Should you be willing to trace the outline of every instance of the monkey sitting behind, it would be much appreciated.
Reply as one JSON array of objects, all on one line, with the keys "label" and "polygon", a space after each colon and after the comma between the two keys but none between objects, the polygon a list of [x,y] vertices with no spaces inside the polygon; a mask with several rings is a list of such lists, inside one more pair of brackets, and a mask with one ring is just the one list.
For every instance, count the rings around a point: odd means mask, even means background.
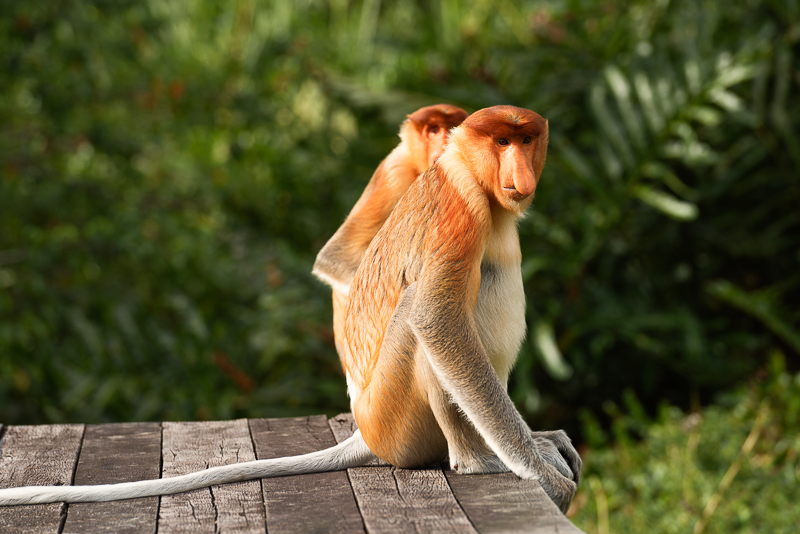
[{"label": "monkey sitting behind", "polygon": [[337,351],[344,369],[344,316],[348,301],[347,295],[350,284],[367,248],[401,197],[415,180],[438,159],[446,146],[449,130],[458,125],[468,116],[463,109],[447,104],[438,104],[421,108],[408,116],[400,128],[399,136],[402,141],[378,166],[361,196],[343,223],[318,254],[313,269],[314,274],[332,287],[334,337]]}]

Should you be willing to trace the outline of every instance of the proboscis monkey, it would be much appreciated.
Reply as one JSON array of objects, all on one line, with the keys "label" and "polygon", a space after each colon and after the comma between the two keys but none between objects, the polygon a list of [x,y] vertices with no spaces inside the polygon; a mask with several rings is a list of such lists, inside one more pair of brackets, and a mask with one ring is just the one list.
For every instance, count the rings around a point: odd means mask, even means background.
[{"label": "proboscis monkey", "polygon": [[319,253],[314,264],[313,273],[332,287],[334,337],[338,354],[344,368],[344,351],[342,347],[344,336],[344,315],[348,300],[348,292],[350,284],[369,244],[382,226],[399,200],[416,178],[429,168],[442,153],[446,144],[449,130],[458,125],[468,116],[463,109],[447,104],[439,104],[422,108],[407,116],[407,120],[401,125],[399,135],[401,142],[378,166],[361,196],[344,222]]},{"label": "proboscis monkey", "polygon": [[[410,187],[370,245],[352,283],[345,321],[345,363],[352,410],[366,444],[375,455],[398,467],[424,466],[448,454],[452,468],[464,473],[486,473],[509,469],[522,478],[537,478],[553,500],[565,510],[574,494],[580,470],[580,459],[564,433],[531,433],[506,392],[507,379],[525,334],[525,306],[517,222],[531,202],[544,165],[548,140],[548,121],[531,111],[505,105],[476,111],[451,133],[449,144],[437,162]],[[575,483],[564,476],[574,475]]]},{"label": "proboscis monkey", "polygon": [[538,479],[547,494],[565,512],[575,492],[581,469],[580,458],[564,432],[531,432],[506,393],[506,381],[525,333],[524,303],[517,221],[530,204],[544,165],[548,135],[547,121],[532,111],[506,105],[478,111],[451,132],[449,143],[438,161],[411,185],[371,243],[352,281],[345,318],[344,339],[345,365],[352,410],[360,428],[351,438],[332,448],[307,455],[224,466],[174,478],[102,486],[17,488],[0,490],[0,504],[26,504],[61,501],[78,502],[121,499],[180,492],[216,484],[256,478],[342,469],[361,465],[376,456],[400,467],[424,467],[449,455],[451,467],[462,473],[487,473],[511,470],[521,478]]}]

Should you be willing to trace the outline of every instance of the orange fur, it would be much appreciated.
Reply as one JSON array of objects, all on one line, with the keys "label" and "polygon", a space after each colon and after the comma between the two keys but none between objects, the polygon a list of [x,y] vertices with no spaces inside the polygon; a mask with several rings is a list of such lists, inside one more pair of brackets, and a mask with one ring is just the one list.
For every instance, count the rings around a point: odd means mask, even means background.
[{"label": "orange fur", "polygon": [[[474,309],[477,292],[474,270],[464,271],[462,263],[478,265],[488,227],[475,219],[459,191],[445,178],[439,165],[435,165],[414,183],[371,244],[353,283],[351,294],[365,297],[351,301],[346,314],[345,331],[347,341],[345,365],[354,390],[363,392],[353,404],[353,412],[366,443],[375,454],[395,465],[406,467],[427,464],[446,454],[446,443],[428,403],[426,389],[422,382],[433,379],[419,369],[414,360],[415,354],[404,352],[404,347],[387,352],[386,345],[398,341],[389,337],[390,323],[404,290],[423,276],[434,274],[432,263],[451,273],[450,283],[440,285],[441,291],[452,290],[459,299],[466,299]],[[373,268],[392,264],[393,269]],[[405,231],[399,240],[397,230]],[[473,291],[466,293],[471,285]]]},{"label": "orange fur", "polygon": [[482,251],[482,240],[488,229],[484,220],[481,226],[471,214],[465,200],[448,180],[444,179],[439,165],[434,165],[411,187],[373,241],[354,279],[350,293],[361,298],[351,299],[346,313],[345,334],[347,341],[347,369],[357,386],[363,389],[369,382],[378,359],[384,334],[403,291],[419,279],[421,271],[431,260],[453,266],[452,277],[460,277],[464,274],[461,264],[475,259]]},{"label": "orange fur", "polygon": [[344,368],[342,344],[344,328],[344,315],[348,300],[347,294],[350,282],[368,246],[400,199],[415,179],[429,167],[440,156],[446,145],[448,132],[463,121],[468,115],[460,108],[446,104],[440,104],[421,108],[407,117],[400,130],[401,143],[381,162],[361,196],[344,223],[320,252],[314,267],[314,273],[333,287],[333,325],[336,347]]}]

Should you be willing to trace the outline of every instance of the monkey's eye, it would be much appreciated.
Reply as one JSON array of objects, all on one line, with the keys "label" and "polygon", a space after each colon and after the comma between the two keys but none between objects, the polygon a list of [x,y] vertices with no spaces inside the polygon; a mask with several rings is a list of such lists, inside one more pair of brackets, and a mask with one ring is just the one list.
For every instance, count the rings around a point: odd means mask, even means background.
[{"label": "monkey's eye", "polygon": [[498,144],[502,146],[505,146],[509,144],[509,141],[505,138],[499,138],[497,141]]},{"label": "monkey's eye", "polygon": [[523,139],[523,144],[530,144],[532,141],[532,137],[528,136]]},{"label": "monkey's eye", "polygon": [[437,134],[440,130],[440,127],[437,125],[433,125],[435,126],[431,126],[429,131],[433,134]]}]

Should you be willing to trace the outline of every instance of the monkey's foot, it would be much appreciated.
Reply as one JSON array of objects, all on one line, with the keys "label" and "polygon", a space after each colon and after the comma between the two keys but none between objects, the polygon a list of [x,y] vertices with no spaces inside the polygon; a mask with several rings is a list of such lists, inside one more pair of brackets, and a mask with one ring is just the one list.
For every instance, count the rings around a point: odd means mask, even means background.
[{"label": "monkey's foot", "polygon": [[468,455],[451,455],[450,460],[451,469],[461,474],[485,474],[509,472],[508,467],[497,456],[492,454],[480,455]]}]

